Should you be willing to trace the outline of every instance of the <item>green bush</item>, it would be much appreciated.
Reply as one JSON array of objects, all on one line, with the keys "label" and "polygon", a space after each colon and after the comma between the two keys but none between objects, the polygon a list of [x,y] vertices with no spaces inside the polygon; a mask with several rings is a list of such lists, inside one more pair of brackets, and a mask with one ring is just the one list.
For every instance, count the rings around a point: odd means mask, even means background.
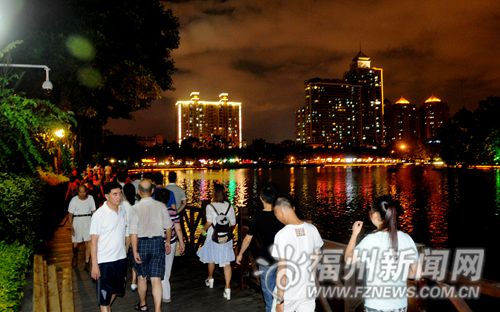
[{"label": "green bush", "polygon": [[0,173],[0,213],[0,236],[2,240],[8,243],[12,243],[16,241],[28,246],[33,247],[37,245],[40,241],[40,230],[43,225],[41,221],[44,204],[44,199],[46,191],[46,185],[38,177],[24,176],[20,176],[12,174]]},{"label": "green bush", "polygon": [[27,247],[16,243],[10,245],[4,242],[0,242],[0,311],[19,311],[23,296],[23,288],[26,282],[25,274],[28,270],[30,265],[31,250]]}]

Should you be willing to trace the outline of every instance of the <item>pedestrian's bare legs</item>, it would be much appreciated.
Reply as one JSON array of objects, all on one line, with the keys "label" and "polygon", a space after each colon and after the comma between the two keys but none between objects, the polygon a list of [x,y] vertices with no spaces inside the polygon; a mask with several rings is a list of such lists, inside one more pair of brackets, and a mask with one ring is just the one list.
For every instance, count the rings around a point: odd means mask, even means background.
[{"label": "pedestrian's bare legs", "polygon": [[137,274],[135,269],[133,267],[131,270],[131,283],[133,284],[137,284]]},{"label": "pedestrian's bare legs", "polygon": [[215,263],[208,263],[208,277],[209,279],[213,278],[213,274],[215,269]]},{"label": "pedestrian's bare legs", "polygon": [[85,242],[85,262],[86,264],[89,263],[90,259],[90,246],[89,241],[85,241],[84,244]]},{"label": "pedestrian's bare legs", "polygon": [[225,284],[225,288],[228,289],[230,288],[230,284],[231,280],[232,272],[231,264],[228,264],[224,266],[224,270]]},{"label": "pedestrian's bare legs", "polygon": [[78,266],[78,243],[73,243],[73,247],[72,249],[73,253],[72,262],[72,267],[75,268]]},{"label": "pedestrian's bare legs", "polygon": [[152,289],[152,293],[154,301],[155,308],[155,312],[161,312],[162,296],[162,289],[161,278],[157,277],[152,277],[151,279]]},{"label": "pedestrian's bare legs", "polygon": [[138,276],[138,289],[137,289],[139,297],[139,305],[142,306],[146,305],[147,284],[147,280],[146,278],[142,276]]},{"label": "pedestrian's bare legs", "polygon": [[106,306],[102,306],[102,304],[100,307],[100,311],[103,312],[111,312],[111,304],[113,303],[116,298],[116,294],[113,294],[110,301],[111,302],[110,305]]}]

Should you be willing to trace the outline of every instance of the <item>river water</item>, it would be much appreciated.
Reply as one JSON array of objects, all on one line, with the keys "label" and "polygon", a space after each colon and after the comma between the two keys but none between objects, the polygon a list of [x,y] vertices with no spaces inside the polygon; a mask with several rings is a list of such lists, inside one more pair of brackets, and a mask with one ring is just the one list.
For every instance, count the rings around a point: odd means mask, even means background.
[{"label": "river water", "polygon": [[385,167],[339,167],[252,169],[213,170],[193,170],[177,171],[179,184],[185,189],[188,197],[188,204],[199,206],[202,199],[210,199],[213,189],[213,182],[220,182],[226,185],[229,198],[240,214],[244,223],[262,208],[258,196],[262,184],[271,180],[284,192],[292,195],[295,199],[302,217],[313,222],[318,228],[323,238],[345,243],[349,240],[352,223],[356,220],[363,220],[370,231],[370,224],[367,213],[374,198],[381,195],[389,194],[401,202],[402,210],[399,215],[399,227],[417,242],[431,247],[452,249],[461,248],[485,248],[485,264],[483,276],[499,281],[500,273],[496,266],[500,259],[497,240],[500,232],[500,170],[461,170],[450,169],[436,170],[430,167],[416,166],[403,167],[396,172],[391,172]]}]

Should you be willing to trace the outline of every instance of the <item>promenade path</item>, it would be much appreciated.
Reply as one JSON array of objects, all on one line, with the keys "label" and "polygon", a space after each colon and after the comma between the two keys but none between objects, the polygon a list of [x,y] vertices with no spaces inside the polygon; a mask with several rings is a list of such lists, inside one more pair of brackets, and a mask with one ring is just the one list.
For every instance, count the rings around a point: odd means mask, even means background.
[{"label": "promenade path", "polygon": [[[175,259],[171,275],[172,302],[168,304],[163,303],[162,311],[239,311],[243,312],[252,311],[264,311],[264,305],[260,292],[251,288],[240,289],[238,285],[233,282],[231,300],[227,301],[222,295],[224,286],[223,270],[219,267],[214,275],[215,283],[213,290],[208,288],[203,284],[206,277],[206,266],[199,262],[196,256],[182,256]],[[79,253],[79,267],[73,270],[73,288],[75,308],[75,312],[91,312],[98,311],[95,286],[89,274],[83,269],[84,255],[82,247]],[[71,246],[71,231],[68,221],[57,230],[52,240],[47,243],[49,252],[47,256],[48,263],[55,263],[59,268],[71,266],[72,251]],[[127,288],[125,296],[116,300],[112,307],[114,312],[123,311],[135,311],[134,306],[138,301],[138,295]],[[149,288],[148,295],[148,305],[151,312],[153,307],[153,299]]]}]

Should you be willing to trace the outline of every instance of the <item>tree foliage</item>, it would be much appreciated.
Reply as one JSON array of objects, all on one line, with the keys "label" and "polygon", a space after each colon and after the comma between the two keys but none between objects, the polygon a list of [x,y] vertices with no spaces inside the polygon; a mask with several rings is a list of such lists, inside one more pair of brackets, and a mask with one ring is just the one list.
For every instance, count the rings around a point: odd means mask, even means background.
[{"label": "tree foliage", "polygon": [[[87,151],[90,143],[100,142],[103,126],[109,118],[129,118],[131,112],[147,108],[152,101],[161,97],[161,92],[171,88],[174,69],[171,51],[179,45],[178,22],[170,10],[166,10],[158,0],[141,1],[131,0],[89,0],[85,1],[73,0],[61,0],[45,1],[27,0],[19,22],[25,25],[21,38],[25,43],[11,55],[14,62],[45,64],[51,68],[50,76],[54,86],[50,99],[62,109],[73,111],[78,122],[78,131],[85,146],[83,153]],[[39,96],[43,95],[40,78],[34,73],[26,73],[22,88],[29,91],[30,95]]]},{"label": "tree foliage", "polygon": [[480,102],[477,109],[473,111],[463,108],[456,113],[442,131],[442,145],[441,156],[446,163],[451,164],[473,165],[488,164],[496,164],[500,163],[500,122],[500,97],[490,97]]},{"label": "tree foliage", "polygon": [[47,101],[41,100],[29,99],[15,93],[12,89],[8,88],[9,79],[0,76],[0,170],[12,172],[16,171],[20,172],[22,171],[35,172],[37,167],[47,167],[50,155],[50,148],[54,146],[54,139],[53,130],[60,128],[68,130],[75,122],[71,113],[64,112],[54,105]]}]

